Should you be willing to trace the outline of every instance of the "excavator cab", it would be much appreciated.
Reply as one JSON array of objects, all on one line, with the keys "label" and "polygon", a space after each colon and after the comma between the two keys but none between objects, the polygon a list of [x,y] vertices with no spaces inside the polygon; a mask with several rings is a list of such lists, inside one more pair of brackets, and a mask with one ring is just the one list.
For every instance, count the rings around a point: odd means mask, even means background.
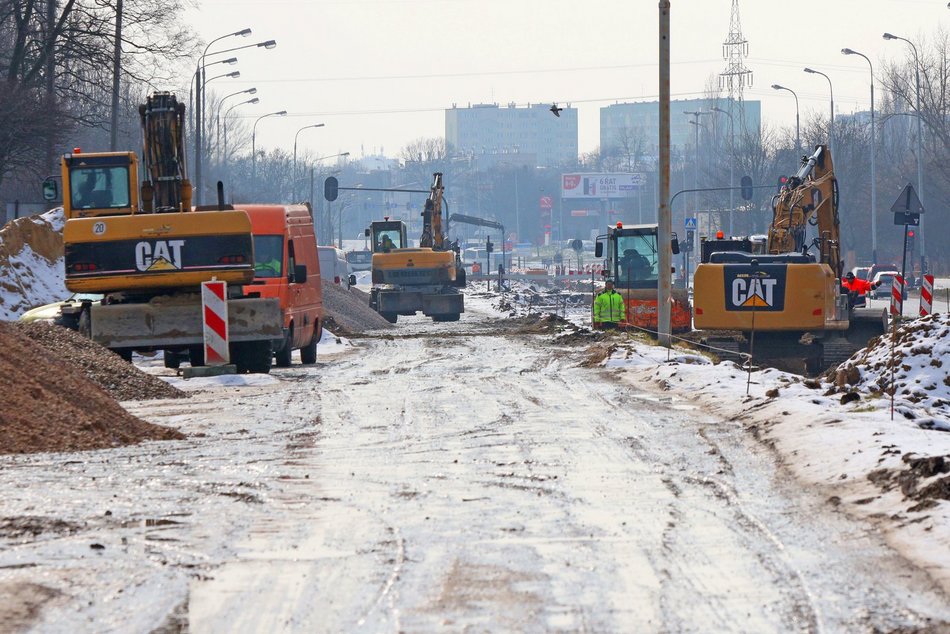
[{"label": "excavator cab", "polygon": [[[626,306],[626,325],[653,331],[657,330],[657,312],[659,277],[659,251],[658,226],[654,224],[624,227],[620,223],[615,227],[608,228],[607,235],[599,237],[595,246],[595,257],[604,257],[604,239],[606,243],[606,253],[603,276],[614,284],[614,288],[623,295]],[[692,318],[687,293],[683,290],[673,290],[672,330],[680,332],[691,329]],[[678,253],[678,243],[674,239],[668,247]]]},{"label": "excavator cab", "polygon": [[130,152],[91,153],[86,155],[76,150],[62,158],[62,175],[64,186],[64,209],[66,218],[76,218],[97,216],[134,214],[138,209],[138,163],[136,153]]},{"label": "excavator cab", "polygon": [[371,223],[370,229],[367,229],[366,235],[372,238],[372,247],[373,253],[387,253],[396,249],[403,249],[409,247],[405,223],[401,221],[395,221],[385,220]]}]

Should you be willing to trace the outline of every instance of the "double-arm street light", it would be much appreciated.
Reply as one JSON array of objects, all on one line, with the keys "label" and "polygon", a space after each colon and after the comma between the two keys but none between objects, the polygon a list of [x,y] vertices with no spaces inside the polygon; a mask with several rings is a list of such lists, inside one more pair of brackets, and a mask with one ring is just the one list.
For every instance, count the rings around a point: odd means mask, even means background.
[{"label": "double-arm street light", "polygon": [[870,71],[871,145],[871,230],[872,265],[877,263],[877,233],[876,229],[877,215],[876,174],[876,133],[873,62],[865,55],[849,48],[844,48],[841,52],[845,55],[856,55],[865,59],[869,65]]},{"label": "double-arm street light", "polygon": [[324,127],[325,123],[321,123],[317,124],[312,124],[301,127],[296,132],[294,137],[293,162],[292,193],[292,202],[296,202],[296,191],[297,175],[296,171],[297,165],[297,155],[298,139],[299,135],[302,131],[307,129]]},{"label": "double-arm street light", "polygon": [[274,116],[287,116],[287,111],[285,110],[264,114],[257,118],[254,123],[252,129],[252,173],[253,179],[256,183],[256,128],[258,124],[262,119]]},{"label": "double-arm street light", "polygon": [[835,137],[834,132],[834,117],[835,119],[833,88],[832,82],[829,76],[823,72],[807,67],[803,69],[805,73],[822,75],[828,81],[830,93],[830,116],[829,147],[833,150],[835,145],[834,141]]},{"label": "double-arm street light", "polygon": [[775,90],[782,90],[790,92],[794,96],[796,112],[796,147],[799,154],[800,154],[802,150],[800,132],[800,119],[799,100],[796,92],[789,88],[774,83],[771,87]]},{"label": "double-arm street light", "polygon": [[733,114],[725,110],[718,107],[713,107],[712,111],[728,116],[730,121],[730,159],[729,163],[730,167],[730,185],[729,197],[730,203],[728,220],[729,220],[728,228],[730,237],[733,235],[733,213],[735,208],[734,203],[734,166],[736,158],[735,153],[735,141],[734,118]]},{"label": "double-arm street light", "polygon": [[251,34],[251,28],[246,28],[241,30],[225,34],[211,40],[204,49],[201,56],[196,70],[195,89],[195,188],[196,203],[200,204],[202,199],[202,185],[201,181],[202,171],[202,158],[203,112],[205,74],[206,60],[208,52],[212,45],[221,40],[231,37],[245,37]]},{"label": "double-arm street light", "polygon": [[[917,118],[917,135],[916,146],[917,148],[918,196],[923,207],[924,198],[923,183],[923,174],[922,167],[923,163],[922,150],[922,130],[920,102],[920,65],[918,52],[916,46],[908,39],[888,33],[883,33],[883,39],[888,40],[899,40],[905,42],[910,46],[914,53],[915,67],[916,98],[915,103]],[[923,261],[926,255],[925,246],[925,233],[923,229],[924,221],[923,216],[921,216],[919,229],[920,239],[920,257]]]},{"label": "double-arm street light", "polygon": [[195,110],[196,114],[195,155],[195,185],[197,199],[200,203],[202,195],[201,183],[202,179],[202,147],[205,96],[203,92],[203,77],[205,70],[207,57],[219,55],[250,48],[259,48],[272,49],[276,47],[276,40],[269,40],[230,48],[217,51],[209,52],[209,48],[216,42],[225,38],[235,36],[249,36],[252,30],[248,28],[221,36],[211,41],[205,48],[200,60],[196,74],[196,89]]}]

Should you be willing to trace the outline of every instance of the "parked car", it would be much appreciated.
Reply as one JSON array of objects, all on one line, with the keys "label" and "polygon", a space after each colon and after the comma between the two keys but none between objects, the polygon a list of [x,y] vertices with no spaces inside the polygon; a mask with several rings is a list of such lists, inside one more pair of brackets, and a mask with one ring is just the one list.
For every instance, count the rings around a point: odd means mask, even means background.
[{"label": "parked car", "polygon": [[345,253],[340,249],[334,246],[318,246],[318,250],[320,263],[320,269],[324,280],[338,284],[348,289],[353,282],[350,278],[351,274],[350,266],[347,260]]},{"label": "parked car", "polygon": [[346,259],[350,266],[350,271],[367,271],[371,270],[372,258],[372,251],[368,250],[354,250],[346,253]]},{"label": "parked car", "polygon": [[896,271],[881,271],[876,273],[871,284],[880,283],[877,287],[871,290],[870,294],[872,298],[887,298],[891,297],[893,281],[895,276],[900,274]]},{"label": "parked car", "polygon": [[45,321],[69,327],[74,329],[78,329],[78,311],[83,302],[97,302],[103,299],[103,294],[87,293],[75,293],[65,300],[40,306],[25,312],[19,317],[19,321],[25,323],[37,321]]}]

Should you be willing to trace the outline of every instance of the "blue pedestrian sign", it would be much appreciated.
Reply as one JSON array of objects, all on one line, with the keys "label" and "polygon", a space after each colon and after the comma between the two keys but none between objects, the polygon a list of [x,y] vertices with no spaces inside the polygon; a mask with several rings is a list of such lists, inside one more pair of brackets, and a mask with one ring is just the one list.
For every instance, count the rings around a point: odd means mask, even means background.
[{"label": "blue pedestrian sign", "polygon": [[697,230],[698,227],[697,218],[693,217],[686,217],[684,220],[685,229],[690,230]]}]

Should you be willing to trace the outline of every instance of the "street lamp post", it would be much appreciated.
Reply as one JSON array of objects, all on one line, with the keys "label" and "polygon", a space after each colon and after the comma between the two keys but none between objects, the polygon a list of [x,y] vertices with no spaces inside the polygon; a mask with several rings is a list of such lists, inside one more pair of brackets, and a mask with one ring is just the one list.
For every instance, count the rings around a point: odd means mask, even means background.
[{"label": "street lamp post", "polygon": [[[922,131],[920,100],[920,65],[918,52],[916,46],[908,39],[888,33],[884,33],[882,37],[886,40],[899,40],[909,44],[913,51],[915,62],[915,71],[916,97],[915,104],[917,115],[917,137],[916,144],[917,148],[918,196],[923,207],[924,199],[923,180]],[[920,241],[920,253],[922,262],[921,271],[923,273],[926,255],[925,246],[924,218],[921,214],[919,227]]]},{"label": "street lamp post", "polygon": [[[203,132],[204,109],[203,78],[206,66],[211,65],[205,63],[205,58],[250,48],[264,48],[269,50],[276,47],[276,40],[269,40],[208,53],[207,48],[217,40],[213,40],[206,48],[201,57],[201,61],[198,67],[196,83],[196,102],[195,106],[196,116],[195,120],[196,126],[196,141],[195,145],[196,157],[195,181],[199,199],[201,195],[201,189],[199,185],[201,181],[201,156]],[[217,39],[237,35],[245,36],[251,33],[250,29],[245,29]]]},{"label": "street lamp post", "polygon": [[251,34],[251,28],[246,28],[241,30],[225,34],[211,40],[203,51],[196,72],[195,95],[195,186],[196,203],[200,204],[202,196],[202,165],[203,105],[204,97],[203,93],[206,58],[212,45],[221,40],[230,37],[245,37]]},{"label": "street lamp post", "polygon": [[876,229],[877,215],[876,174],[876,135],[875,112],[874,83],[874,78],[873,65],[871,61],[866,55],[848,48],[844,48],[841,52],[845,55],[856,55],[865,59],[869,63],[871,81],[870,86],[871,130],[871,227],[871,232],[872,264],[877,264],[877,233]]},{"label": "street lamp post", "polygon": [[297,165],[297,143],[300,132],[307,129],[324,127],[325,123],[321,123],[317,124],[313,124],[301,127],[296,131],[294,139],[293,161],[292,194],[292,202],[296,202],[296,189],[297,175],[296,171]]},{"label": "street lamp post", "polygon": [[257,92],[256,86],[252,88],[232,93],[222,98],[218,104],[219,116],[219,128],[223,126],[223,148],[222,152],[225,162],[227,159],[227,115],[234,107],[245,104],[252,103],[259,103],[259,98],[255,98],[241,102],[232,106],[226,110],[222,118],[220,114],[220,110],[226,100],[231,97],[246,94],[255,95]]},{"label": "street lamp post", "polygon": [[833,150],[835,145],[834,141],[835,137],[834,132],[834,120],[835,116],[834,107],[834,96],[832,82],[829,76],[823,72],[808,68],[803,68],[804,72],[811,74],[817,74],[823,76],[828,81],[830,92],[830,99],[831,113],[829,139],[829,148]]},{"label": "street lamp post", "polygon": [[799,102],[797,94],[794,90],[774,83],[771,87],[775,90],[784,90],[789,92],[795,97],[796,117],[796,145],[798,153],[800,154],[802,150],[800,132],[800,117]]},{"label": "street lamp post", "polygon": [[[197,153],[200,141],[199,132],[197,128],[198,117],[197,113],[198,105],[195,101],[195,93],[200,90],[202,78],[202,71],[208,67],[218,64],[234,65],[239,61],[235,56],[230,58],[209,63],[203,67],[199,65],[196,69],[189,86],[189,102],[188,107],[189,119],[191,123],[191,132],[195,137],[195,152]],[[197,159],[196,164],[195,178],[197,182]]]},{"label": "street lamp post", "polygon": [[256,187],[256,127],[261,120],[272,116],[287,116],[287,110],[283,110],[265,114],[257,118],[254,123],[252,129],[252,178],[255,182]]},{"label": "street lamp post", "polygon": [[[694,154],[695,152],[694,177],[694,189],[699,189],[699,129],[700,125],[699,120],[703,115],[710,115],[714,113],[707,111],[684,111],[684,114],[695,117],[690,123],[694,125],[695,131]],[[699,207],[699,192],[694,193],[694,213]]]},{"label": "street lamp post", "polygon": [[729,223],[728,227],[730,236],[734,235],[733,230],[733,213],[735,208],[734,203],[734,165],[735,161],[734,130],[734,116],[729,112],[717,107],[713,107],[712,111],[727,115],[730,120],[730,188],[729,197],[730,201],[729,216]]},{"label": "street lamp post", "polygon": [[259,103],[260,99],[254,96],[253,98],[233,105],[226,110],[223,117],[223,126],[224,130],[223,139],[223,152],[226,176],[229,176],[230,172],[230,164],[228,160],[227,142],[228,138],[228,116],[232,110],[242,105],[254,105]]}]

